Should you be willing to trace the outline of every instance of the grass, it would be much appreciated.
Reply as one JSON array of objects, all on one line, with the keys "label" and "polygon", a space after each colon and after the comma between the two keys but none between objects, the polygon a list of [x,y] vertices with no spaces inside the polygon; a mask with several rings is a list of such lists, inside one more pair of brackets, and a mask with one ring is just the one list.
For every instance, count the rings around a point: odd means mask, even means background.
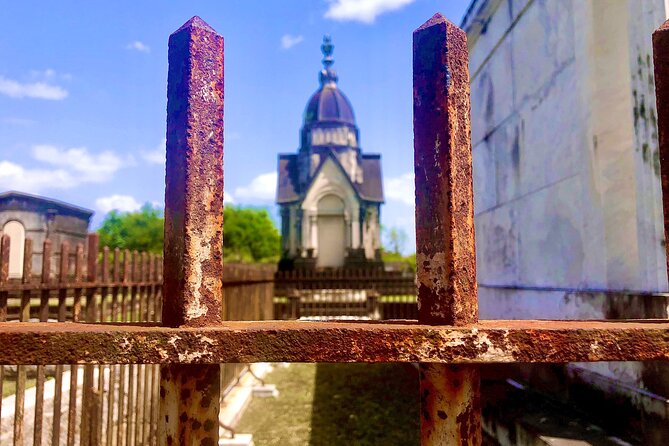
[{"label": "grass", "polygon": [[253,433],[256,446],[281,445],[419,445],[419,415],[418,380],[415,372],[409,365],[393,364],[293,364],[288,368],[279,367],[266,378],[267,382],[276,384],[281,396],[275,399],[253,399],[236,431]]},{"label": "grass", "polygon": [[[2,388],[2,398],[12,395],[16,393],[16,386],[17,384],[15,379],[11,378],[5,377]],[[36,385],[36,378],[26,378],[26,383],[25,388],[26,390]],[[51,379],[50,377],[46,380]]]}]

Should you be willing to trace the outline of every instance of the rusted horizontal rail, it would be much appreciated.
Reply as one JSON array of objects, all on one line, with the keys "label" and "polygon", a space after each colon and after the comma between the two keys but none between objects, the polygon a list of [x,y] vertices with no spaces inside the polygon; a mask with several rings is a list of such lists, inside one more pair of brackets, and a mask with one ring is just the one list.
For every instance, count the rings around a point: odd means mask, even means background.
[{"label": "rusted horizontal rail", "polygon": [[38,291],[43,290],[47,291],[51,290],[92,289],[105,287],[106,288],[123,288],[154,286],[162,286],[162,282],[154,281],[147,281],[145,282],[72,282],[50,283],[8,283],[0,285],[0,292],[33,291]]},{"label": "rusted horizontal rail", "polygon": [[0,364],[56,364],[87,363],[91,364],[158,363],[206,364],[212,363],[271,361],[306,362],[441,362],[458,363],[537,362],[612,361],[669,359],[669,321],[516,321],[494,320],[456,327],[420,325],[412,321],[399,321],[394,323],[348,322],[265,321],[259,322],[227,321],[213,327],[169,328],[152,325],[55,323],[0,323]]},{"label": "rusted horizontal rail", "polygon": [[[80,289],[84,290],[98,288],[122,288],[154,286],[162,286],[162,282],[154,281],[148,281],[144,282],[73,282],[51,283],[7,283],[0,285],[0,292],[34,291],[45,290]],[[223,287],[234,287],[274,282],[273,279],[241,279],[239,280],[223,280]]]}]

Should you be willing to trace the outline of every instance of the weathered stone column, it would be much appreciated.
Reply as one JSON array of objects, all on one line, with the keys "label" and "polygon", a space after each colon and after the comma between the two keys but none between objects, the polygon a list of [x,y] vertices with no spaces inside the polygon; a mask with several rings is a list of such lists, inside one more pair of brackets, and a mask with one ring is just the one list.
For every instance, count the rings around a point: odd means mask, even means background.
[{"label": "weathered stone column", "polygon": [[[198,17],[194,17],[169,37],[169,54],[167,124],[167,155],[166,172],[163,323],[170,327],[206,326],[220,323],[222,310],[223,188],[223,168],[224,40],[211,27]],[[220,383],[220,365],[168,365],[161,367],[159,435],[160,444],[179,445],[218,445]]]},{"label": "weathered stone column", "polygon": [[[478,317],[475,253],[470,116],[470,97],[466,33],[437,13],[427,22],[415,31],[413,46],[415,183],[416,187],[417,287],[420,323],[436,325],[464,325],[477,323]],[[421,424],[421,445],[479,445],[481,440],[479,367],[420,363]]]}]

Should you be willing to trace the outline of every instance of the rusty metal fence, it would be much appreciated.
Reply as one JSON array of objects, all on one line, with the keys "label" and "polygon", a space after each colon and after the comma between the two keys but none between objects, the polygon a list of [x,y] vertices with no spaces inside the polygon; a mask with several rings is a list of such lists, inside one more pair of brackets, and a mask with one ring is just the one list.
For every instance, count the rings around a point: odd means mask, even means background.
[{"label": "rusty metal fence", "polygon": [[[142,443],[144,439],[156,434],[158,368],[151,365],[123,365],[86,366],[52,365],[0,367],[0,388],[4,391],[0,412],[1,427],[0,444],[78,444],[89,438],[98,442],[105,438],[107,444],[123,444]],[[98,236],[90,233],[86,243],[72,247],[66,242],[55,248],[49,239],[44,241],[41,251],[41,272],[33,273],[33,241],[27,238],[24,245],[22,279],[8,279],[9,260],[11,256],[9,236],[3,236],[0,245],[0,317],[7,322],[65,322],[108,323],[159,322],[161,313],[162,257],[153,254],[108,248],[98,249]]]},{"label": "rusty metal fence", "polygon": [[[669,323],[665,320],[623,321],[478,321],[474,238],[467,43],[465,33],[438,13],[414,32],[414,135],[416,198],[418,321],[392,322],[224,321],[222,248],[223,181],[223,38],[196,16],[170,36],[169,47],[164,279],[162,323],[81,324],[76,322],[0,323],[0,365],[86,364],[96,367],[112,364],[160,364],[157,440],[158,444],[214,446],[218,442],[222,363],[269,361],[308,362],[420,362],[421,443],[425,445],[481,445],[480,388],[479,363],[561,363],[572,362],[669,360]],[[669,56],[669,25],[655,32],[654,41],[662,180],[665,204],[665,229],[669,227]]]},{"label": "rusty metal fence", "polygon": [[[94,366],[69,365],[0,366],[0,389],[4,392],[0,406],[0,444],[36,444],[69,445],[78,444],[137,445],[155,443],[158,411],[158,366],[147,364],[117,364]],[[56,251],[48,239],[42,244],[41,271],[36,275],[33,270],[33,240],[27,239],[24,244],[22,279],[8,279],[11,240],[5,235],[0,240],[0,317],[7,322],[160,323],[162,295],[162,257],[147,253],[98,247],[98,235],[90,234],[86,243],[72,247],[65,241]],[[271,319],[274,267],[230,264],[224,266],[225,278],[223,284],[226,303],[223,318],[230,320],[256,320]],[[233,384],[247,365],[231,363],[223,366],[221,372],[221,385],[223,389]]]},{"label": "rusty metal fence", "polygon": [[366,319],[378,320],[401,319],[417,319],[417,305],[415,279],[415,275],[393,271],[385,271],[381,269],[348,268],[346,269],[278,271],[275,275],[275,289],[274,314],[277,319],[345,320]]}]

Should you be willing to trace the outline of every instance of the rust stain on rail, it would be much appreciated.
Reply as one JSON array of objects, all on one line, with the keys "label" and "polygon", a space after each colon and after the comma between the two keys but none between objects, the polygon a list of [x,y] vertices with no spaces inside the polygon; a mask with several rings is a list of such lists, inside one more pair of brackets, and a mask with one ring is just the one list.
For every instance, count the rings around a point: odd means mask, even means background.
[{"label": "rust stain on rail", "polygon": [[478,367],[466,366],[454,364],[435,364],[421,363],[419,375],[421,384],[421,393],[420,397],[421,405],[422,429],[421,435],[428,440],[437,444],[462,445],[477,445],[481,443],[480,415],[480,381]]},{"label": "rust stain on rail", "polygon": [[468,59],[465,33],[442,16],[437,14],[414,32],[414,135],[416,203],[417,270],[419,317],[425,323],[454,325],[474,322],[478,319],[475,253],[472,172],[472,158],[470,138],[470,120]]},{"label": "rust stain on rail", "polygon": [[215,364],[227,362],[283,361],[296,362],[427,362],[462,363],[612,361],[669,359],[669,322],[489,321],[467,326],[430,326],[411,323],[343,323],[286,321],[280,322],[243,322],[239,321],[201,328],[170,328],[145,325],[82,324],[66,323],[0,323],[0,343],[6,347],[0,351],[0,364],[115,363],[152,363]]},{"label": "rust stain on rail", "polygon": [[169,51],[166,186],[164,272],[164,296],[163,321],[170,326],[201,326],[220,322],[223,268],[222,256],[223,242],[223,116],[224,109],[223,67],[224,39],[199,17],[194,17],[170,36]]},{"label": "rust stain on rail", "polygon": [[216,446],[218,437],[218,423],[216,418],[212,416],[212,409],[220,404],[218,400],[218,395],[220,391],[220,380],[217,370],[211,366],[195,365],[171,364],[161,366],[160,399],[164,401],[162,414],[164,422],[159,425],[165,429],[164,440],[167,445],[184,445],[191,444]]}]

